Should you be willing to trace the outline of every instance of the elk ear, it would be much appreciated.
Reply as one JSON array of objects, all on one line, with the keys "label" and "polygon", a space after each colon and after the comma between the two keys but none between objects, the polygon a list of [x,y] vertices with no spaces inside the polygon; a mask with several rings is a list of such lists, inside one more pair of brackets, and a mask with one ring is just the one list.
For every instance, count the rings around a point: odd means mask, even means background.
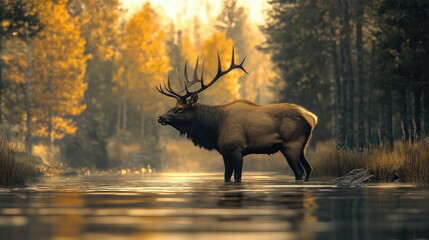
[{"label": "elk ear", "polygon": [[195,93],[193,94],[187,99],[186,103],[192,106],[197,103],[198,99],[198,95],[199,94]]}]

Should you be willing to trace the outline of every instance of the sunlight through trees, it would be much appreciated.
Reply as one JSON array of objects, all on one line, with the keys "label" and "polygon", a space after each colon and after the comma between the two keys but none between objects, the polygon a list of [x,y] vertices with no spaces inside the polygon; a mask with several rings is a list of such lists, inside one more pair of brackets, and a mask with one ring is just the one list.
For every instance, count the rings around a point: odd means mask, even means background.
[{"label": "sunlight through trees", "polygon": [[[395,139],[413,143],[429,132],[429,88],[427,68],[428,58],[427,28],[428,4],[423,0],[403,1],[384,0],[270,1],[266,6],[265,22],[259,25],[252,21],[251,10],[245,1],[223,0],[218,12],[208,0],[192,1],[192,8],[199,8],[199,12],[192,16],[186,16],[186,9],[174,16],[164,16],[160,8],[147,3],[135,9],[125,9],[120,0],[98,1],[76,0],[41,1],[21,0],[0,0],[0,123],[8,127],[19,127],[26,133],[27,151],[32,151],[35,145],[44,159],[71,166],[105,169],[125,165],[129,163],[162,167],[161,149],[171,142],[174,132],[159,128],[156,124],[156,116],[172,105],[171,99],[166,99],[155,90],[155,86],[170,77],[174,88],[180,91],[182,87],[176,80],[184,78],[184,65],[187,60],[187,73],[191,78],[199,57],[198,76],[204,63],[204,77],[207,82],[217,73],[217,52],[219,52],[224,70],[231,63],[231,50],[234,46],[237,61],[246,57],[245,67],[249,75],[233,71],[200,96],[200,102],[217,105],[243,98],[259,104],[275,102],[290,102],[302,105],[319,116],[319,123],[314,134],[314,142],[335,142],[338,149],[363,149],[370,146],[381,145],[392,148]],[[191,3],[179,6],[185,9]]]}]

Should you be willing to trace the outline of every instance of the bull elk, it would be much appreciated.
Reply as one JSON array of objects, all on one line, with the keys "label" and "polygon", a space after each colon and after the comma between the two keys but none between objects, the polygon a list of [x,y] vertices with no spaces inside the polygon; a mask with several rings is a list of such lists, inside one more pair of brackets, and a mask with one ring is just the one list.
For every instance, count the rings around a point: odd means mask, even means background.
[{"label": "bull elk", "polygon": [[[295,104],[281,103],[283,104],[258,105],[245,100],[239,100],[223,105],[211,106],[197,103],[199,94],[211,86],[220,78],[235,69],[240,69],[247,73],[243,66],[245,57],[239,65],[234,62],[234,50],[233,48],[231,64],[228,69],[222,70],[219,54],[217,54],[218,66],[217,72],[213,79],[206,84],[203,79],[203,72],[198,79],[198,59],[197,59],[192,81],[188,79],[187,66],[186,62],[184,71],[185,79],[181,85],[184,83],[184,89],[180,91],[174,91],[171,86],[170,77],[164,87],[157,85],[157,90],[161,93],[177,100],[176,105],[158,118],[158,122],[163,125],[170,125],[193,142],[197,146],[210,150],[216,150],[222,155],[225,169],[224,174],[224,181],[229,182],[233,173],[235,182],[240,182],[242,175],[243,157],[249,154],[272,154],[281,151],[294,173],[296,180],[308,180],[312,172],[312,168],[305,156],[306,149],[317,121],[317,117],[312,113],[302,107]],[[198,90],[191,91],[190,87],[196,84],[200,85]],[[204,60],[201,67],[204,73]]]}]

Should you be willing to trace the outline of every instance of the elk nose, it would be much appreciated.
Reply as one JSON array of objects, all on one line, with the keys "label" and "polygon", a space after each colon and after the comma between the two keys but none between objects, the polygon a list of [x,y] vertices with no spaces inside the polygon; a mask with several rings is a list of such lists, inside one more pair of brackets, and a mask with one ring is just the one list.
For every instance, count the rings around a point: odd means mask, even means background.
[{"label": "elk nose", "polygon": [[162,116],[159,116],[157,120],[158,122],[159,123],[163,125],[165,125],[167,120],[166,117]]}]

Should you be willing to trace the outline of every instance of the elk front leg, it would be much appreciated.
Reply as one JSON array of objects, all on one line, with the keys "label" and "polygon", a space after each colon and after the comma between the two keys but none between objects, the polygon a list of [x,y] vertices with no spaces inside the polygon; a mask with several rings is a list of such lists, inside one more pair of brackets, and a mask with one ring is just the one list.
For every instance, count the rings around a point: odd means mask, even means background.
[{"label": "elk front leg", "polygon": [[234,169],[233,159],[229,156],[224,155],[223,158],[225,170],[224,173],[224,178],[225,182],[229,182],[231,181],[231,177]]},{"label": "elk front leg", "polygon": [[243,157],[241,152],[235,152],[231,155],[233,156],[234,172],[234,178],[235,182],[241,182],[242,171],[243,163]]}]

